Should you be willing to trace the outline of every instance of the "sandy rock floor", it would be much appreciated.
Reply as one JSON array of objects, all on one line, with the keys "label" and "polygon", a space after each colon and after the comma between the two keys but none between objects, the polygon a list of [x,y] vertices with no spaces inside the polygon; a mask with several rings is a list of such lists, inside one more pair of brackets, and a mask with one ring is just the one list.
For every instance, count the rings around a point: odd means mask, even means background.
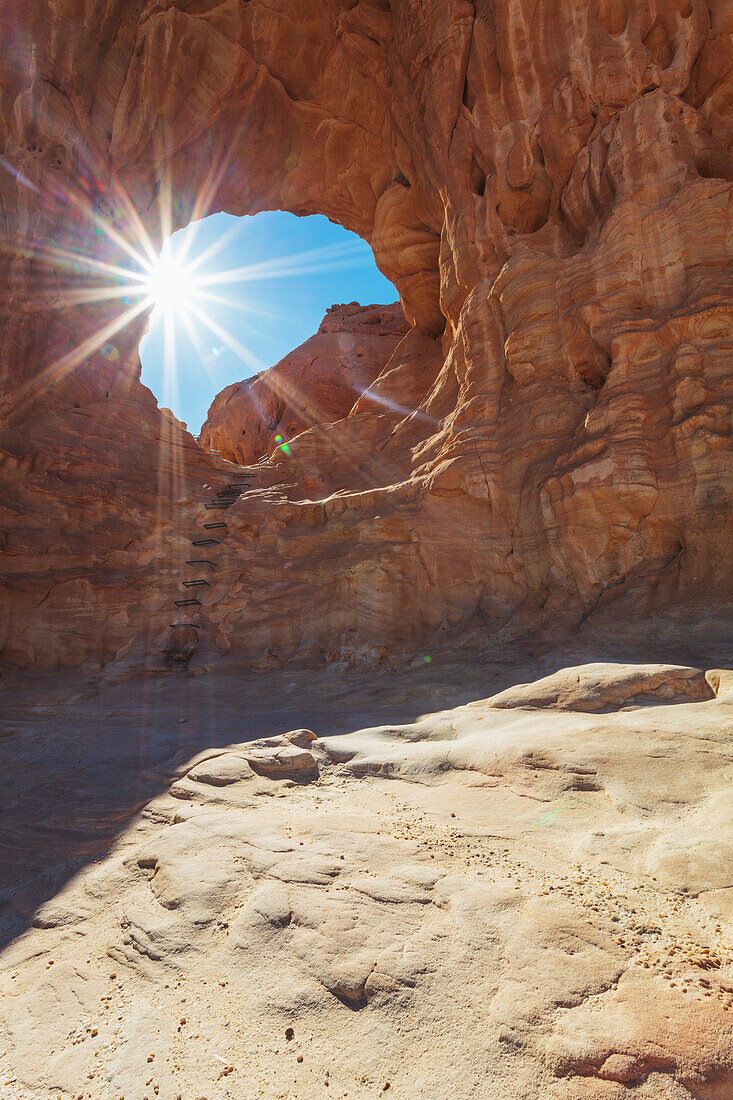
[{"label": "sandy rock floor", "polygon": [[69,675],[3,680],[2,951],[0,958],[0,1096],[9,1100],[176,1100],[403,1097],[430,1100],[733,1098],[733,676],[697,663],[699,671],[644,661],[591,664],[594,654],[573,652],[523,666],[446,660],[396,674],[340,672],[256,674],[224,664],[206,676],[172,673],[137,681]]}]

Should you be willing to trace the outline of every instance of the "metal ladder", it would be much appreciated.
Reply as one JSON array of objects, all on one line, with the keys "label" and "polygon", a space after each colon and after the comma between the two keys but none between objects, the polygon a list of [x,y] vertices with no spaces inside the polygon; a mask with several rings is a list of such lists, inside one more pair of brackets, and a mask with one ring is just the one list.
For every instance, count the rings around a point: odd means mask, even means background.
[{"label": "metal ladder", "polygon": [[[228,483],[216,493],[216,498],[204,502],[205,510],[226,510],[235,503],[251,484],[255,476],[254,472],[243,471],[230,474],[232,479],[237,479],[241,484]],[[181,580],[182,587],[187,590],[196,589],[204,590],[211,587],[210,581],[205,576]],[[202,602],[195,595],[174,600],[175,607],[179,612],[186,608],[203,608]],[[208,558],[202,559],[186,559],[186,565],[192,567],[208,567],[210,574],[218,569],[218,563]],[[214,547],[222,544],[219,539],[209,536],[201,538],[190,538],[191,544],[196,547]],[[187,628],[202,631],[204,625],[200,622],[179,622],[169,623],[171,629]],[[203,522],[203,530],[228,530],[225,522]],[[165,657],[174,657],[177,651],[170,648],[161,651]]]}]

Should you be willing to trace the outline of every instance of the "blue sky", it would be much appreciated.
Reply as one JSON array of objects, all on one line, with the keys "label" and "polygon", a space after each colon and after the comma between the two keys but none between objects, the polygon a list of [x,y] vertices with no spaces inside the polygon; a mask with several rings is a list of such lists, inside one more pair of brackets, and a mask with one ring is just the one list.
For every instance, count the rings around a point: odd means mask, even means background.
[{"label": "blue sky", "polygon": [[[376,268],[371,250],[364,241],[320,216],[300,218],[281,212],[267,212],[241,219],[220,212],[195,224],[188,245],[187,262],[206,254],[196,272],[218,280],[205,287],[205,297],[197,296],[198,316],[182,305],[167,330],[176,355],[167,359],[176,366],[166,369],[165,321],[159,307],[151,315],[151,328],[141,344],[142,381],[153,391],[160,405],[169,407],[197,434],[215,395],[226,386],[272,365],[314,333],[331,304],[357,301],[363,304],[395,302],[398,296],[394,287]],[[175,234],[164,244],[163,255],[175,256],[190,229]],[[201,312],[209,319],[209,326],[201,320]]]}]

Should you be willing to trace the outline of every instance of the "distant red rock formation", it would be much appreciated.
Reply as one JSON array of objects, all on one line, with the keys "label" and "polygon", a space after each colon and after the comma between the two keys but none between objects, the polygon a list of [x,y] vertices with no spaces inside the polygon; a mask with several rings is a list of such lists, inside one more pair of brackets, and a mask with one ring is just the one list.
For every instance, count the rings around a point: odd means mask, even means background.
[{"label": "distant red rock formation", "polygon": [[286,442],[312,427],[333,423],[346,417],[361,396],[379,376],[409,327],[399,304],[362,306],[353,303],[333,306],[328,311],[316,334],[267,371],[227,387],[214,399],[198,440],[203,448],[218,450],[225,459],[243,464],[252,463],[276,450],[278,436]]}]

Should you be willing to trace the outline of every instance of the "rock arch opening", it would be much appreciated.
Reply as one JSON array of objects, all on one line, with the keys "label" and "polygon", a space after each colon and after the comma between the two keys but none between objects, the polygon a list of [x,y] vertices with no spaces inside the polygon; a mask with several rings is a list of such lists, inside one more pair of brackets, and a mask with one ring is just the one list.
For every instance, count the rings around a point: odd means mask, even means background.
[{"label": "rock arch opening", "polygon": [[[367,306],[387,307],[392,329],[404,333],[407,328],[394,286],[378,271],[368,243],[322,216],[297,217],[277,210],[241,217],[221,213],[208,216],[174,233],[163,245],[150,325],[140,345],[141,380],[198,439],[212,402],[227,389],[259,382],[259,389],[274,395],[260,404],[261,433],[243,424],[236,431],[241,441],[248,434],[246,453],[239,445],[236,456],[240,461],[253,456],[250,440],[261,437],[264,445],[269,424],[292,434],[295,423],[281,424],[286,407],[298,408],[298,426],[320,422],[328,413],[347,412],[349,386],[353,404],[375,377],[376,360],[366,340],[359,343],[350,332],[361,318],[365,333],[379,323],[380,309],[370,314]],[[334,334],[343,315],[343,333],[292,359],[279,386],[276,380],[284,370],[270,374],[269,370],[314,336],[323,324]],[[324,388],[343,392],[339,401],[324,401]],[[227,457],[235,458],[232,447],[220,437],[218,449]],[[351,303],[345,313],[332,307],[339,303]],[[314,387],[311,376],[317,373],[321,383]],[[382,366],[388,357],[385,343]]]}]

